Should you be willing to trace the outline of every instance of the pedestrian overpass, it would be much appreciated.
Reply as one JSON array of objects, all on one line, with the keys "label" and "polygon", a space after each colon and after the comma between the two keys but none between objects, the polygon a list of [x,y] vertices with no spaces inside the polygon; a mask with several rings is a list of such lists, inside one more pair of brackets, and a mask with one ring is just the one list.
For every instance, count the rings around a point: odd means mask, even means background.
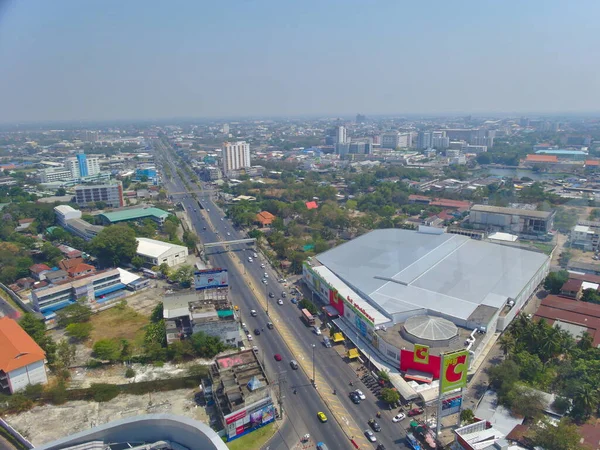
[{"label": "pedestrian overpass", "polygon": [[204,254],[206,254],[206,250],[212,248],[223,248],[227,251],[231,250],[231,246],[242,245],[255,244],[256,240],[255,238],[249,238],[245,239],[242,239],[226,241],[220,241],[209,243],[202,244]]}]

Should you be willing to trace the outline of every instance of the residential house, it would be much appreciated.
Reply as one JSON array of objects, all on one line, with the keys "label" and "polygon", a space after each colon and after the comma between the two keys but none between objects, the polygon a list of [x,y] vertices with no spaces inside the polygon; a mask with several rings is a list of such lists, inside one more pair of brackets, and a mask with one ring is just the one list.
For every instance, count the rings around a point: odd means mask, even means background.
[{"label": "residential house", "polygon": [[45,353],[39,346],[19,325],[16,321],[8,317],[2,317],[0,321],[0,389],[7,393],[14,393],[25,389],[28,385],[41,384],[47,384],[47,379],[45,364]]},{"label": "residential house", "polygon": [[584,281],[570,278],[567,282],[565,282],[561,288],[560,294],[564,296],[569,297],[576,299],[579,299],[582,293],[582,285]]},{"label": "residential house", "polygon": [[79,257],[74,258],[70,259],[65,259],[61,260],[58,264],[59,268],[67,272],[71,269],[79,265],[84,263],[84,262],[83,258]]},{"label": "residential house", "polygon": [[26,230],[31,226],[35,219],[33,218],[28,218],[24,219],[18,220],[18,225],[15,229],[16,232],[21,232]]},{"label": "residential house", "polygon": [[68,269],[67,272],[69,276],[69,277],[74,278],[80,277],[86,275],[95,273],[95,267],[88,264],[82,263]]},{"label": "residential house", "polygon": [[53,270],[45,273],[45,279],[49,282],[53,284],[56,284],[60,282],[68,279],[68,274],[66,271],[58,269],[59,270]]},{"label": "residential house", "polygon": [[45,264],[33,264],[29,269],[30,272],[33,278],[37,280],[41,280],[45,279],[45,273],[51,270],[51,268]]},{"label": "residential house", "polygon": [[272,223],[275,219],[276,218],[274,215],[267,211],[261,211],[261,212],[257,214],[255,218],[255,222],[259,224],[262,227],[270,227]]},{"label": "residential house", "polygon": [[56,247],[62,252],[62,253],[65,258],[71,259],[76,258],[80,258],[82,257],[82,253],[81,251],[66,245],[62,244]]}]

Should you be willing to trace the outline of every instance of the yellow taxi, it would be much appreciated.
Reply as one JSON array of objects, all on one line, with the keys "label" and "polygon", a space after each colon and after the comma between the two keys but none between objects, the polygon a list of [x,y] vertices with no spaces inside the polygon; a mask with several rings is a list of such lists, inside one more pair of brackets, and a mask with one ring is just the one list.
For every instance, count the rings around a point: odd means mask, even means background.
[{"label": "yellow taxi", "polygon": [[317,415],[319,420],[324,423],[325,422],[328,420],[326,415],[322,412],[318,412]]}]

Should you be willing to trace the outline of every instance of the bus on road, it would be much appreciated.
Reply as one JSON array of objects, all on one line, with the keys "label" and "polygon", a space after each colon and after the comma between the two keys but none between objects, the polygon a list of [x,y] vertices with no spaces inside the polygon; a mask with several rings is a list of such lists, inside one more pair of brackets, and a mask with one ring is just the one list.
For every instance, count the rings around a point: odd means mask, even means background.
[{"label": "bus on road", "polygon": [[315,324],[315,319],[307,309],[301,309],[303,321],[304,320],[308,326],[314,326]]}]

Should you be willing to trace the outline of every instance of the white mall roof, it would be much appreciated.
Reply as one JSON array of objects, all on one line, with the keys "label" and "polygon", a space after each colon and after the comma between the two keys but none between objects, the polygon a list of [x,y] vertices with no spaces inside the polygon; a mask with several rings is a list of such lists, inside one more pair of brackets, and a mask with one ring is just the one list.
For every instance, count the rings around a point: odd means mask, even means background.
[{"label": "white mall roof", "polygon": [[159,258],[166,253],[174,250],[179,251],[186,250],[186,247],[161,241],[151,239],[147,238],[135,238],[138,242],[137,253],[141,255],[153,258]]}]

